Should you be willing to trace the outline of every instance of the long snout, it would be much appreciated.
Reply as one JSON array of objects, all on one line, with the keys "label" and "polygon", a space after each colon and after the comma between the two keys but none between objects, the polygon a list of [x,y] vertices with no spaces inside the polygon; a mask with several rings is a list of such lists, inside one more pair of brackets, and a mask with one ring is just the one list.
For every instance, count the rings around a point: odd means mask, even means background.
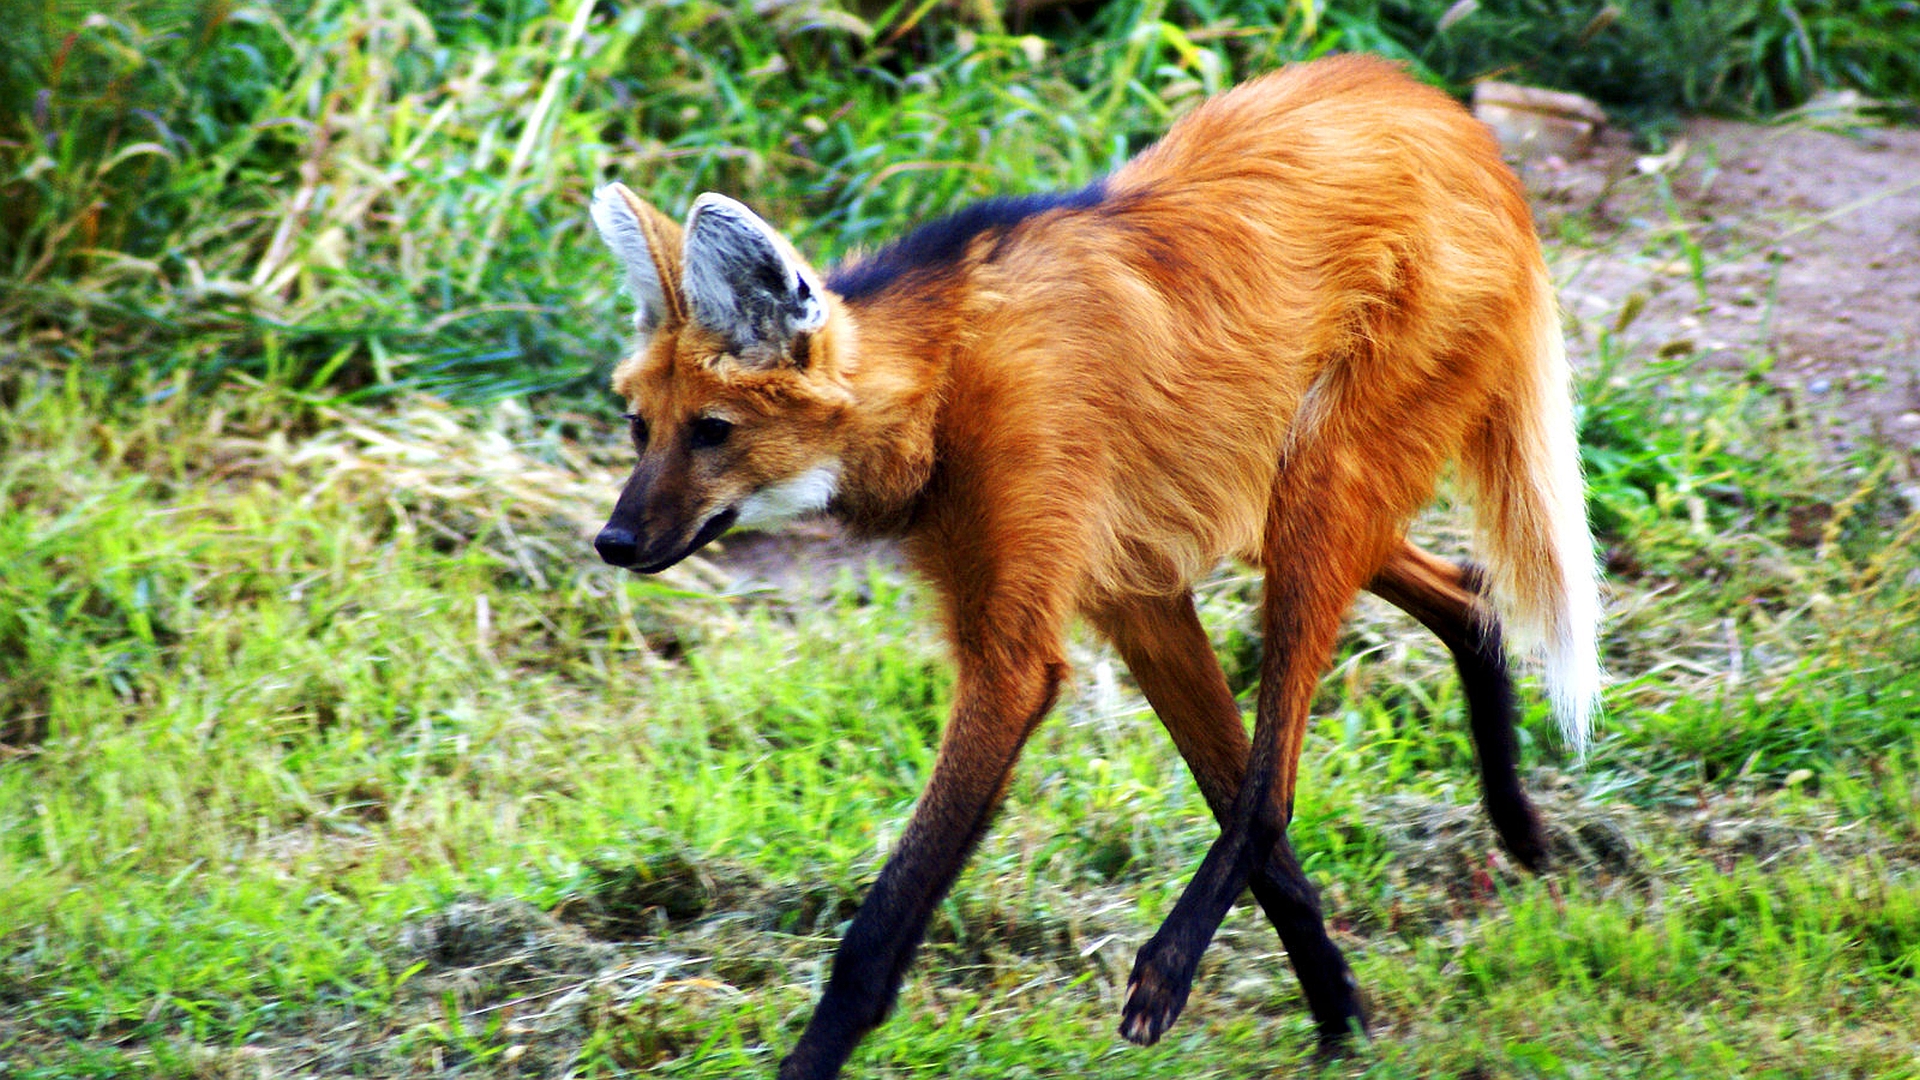
[{"label": "long snout", "polygon": [[736,506],[713,510],[688,482],[684,462],[663,458],[643,458],[624,486],[607,523],[594,539],[594,548],[607,564],[647,574],[658,572],[676,564],[726,531],[739,516]]},{"label": "long snout", "polygon": [[650,462],[643,458],[636,466],[622,488],[607,522],[594,539],[594,549],[606,563],[619,568],[638,569],[650,562],[658,562],[671,552],[656,550],[665,547],[677,547],[684,540],[683,527],[676,520],[680,516],[662,495],[672,493],[661,491],[659,482],[664,471],[658,461]]},{"label": "long snout", "polygon": [[689,539],[680,529],[647,538],[637,536],[634,530],[617,519],[608,523],[595,537],[594,547],[604,561],[611,565],[646,574],[656,573],[680,562],[731,528],[737,516],[737,510],[729,508],[709,517]]},{"label": "long snout", "polygon": [[616,523],[608,523],[593,540],[593,549],[613,565],[644,575],[655,575],[702,548],[733,526],[733,520],[740,515],[731,506],[708,518],[689,541],[679,529],[641,543],[632,529]]}]

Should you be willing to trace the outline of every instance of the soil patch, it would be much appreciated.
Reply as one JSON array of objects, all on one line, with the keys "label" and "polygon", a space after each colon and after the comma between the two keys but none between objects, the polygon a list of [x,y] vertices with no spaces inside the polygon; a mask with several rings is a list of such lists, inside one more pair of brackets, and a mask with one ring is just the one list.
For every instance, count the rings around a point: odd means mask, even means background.
[{"label": "soil patch", "polygon": [[[1797,413],[1825,427],[1834,450],[1845,453],[1870,438],[1905,452],[1909,477],[1920,475],[1920,130],[1867,124],[1841,100],[1779,125],[1760,125],[1705,118],[1690,121],[1663,156],[1639,154],[1617,133],[1581,162],[1531,169],[1527,179],[1548,232],[1592,234],[1555,247],[1564,306],[1578,317],[1605,326],[1631,305],[1642,305],[1625,333],[1634,354],[1682,359],[1703,369],[1752,375],[1786,397]],[[1590,360],[1592,337],[1575,342],[1576,359]]]}]

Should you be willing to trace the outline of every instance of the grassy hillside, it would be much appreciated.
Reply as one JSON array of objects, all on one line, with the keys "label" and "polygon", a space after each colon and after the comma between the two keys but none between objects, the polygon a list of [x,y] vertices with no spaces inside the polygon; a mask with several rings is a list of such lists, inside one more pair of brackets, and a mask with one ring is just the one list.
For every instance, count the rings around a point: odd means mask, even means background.
[{"label": "grassy hillside", "polygon": [[[709,187],[741,194],[825,259],[971,196],[1077,184],[1128,155],[1201,93],[1288,58],[1351,44],[1409,51],[1402,9],[1117,4],[1044,14],[1024,28],[807,5],[538,6],[507,2],[427,5],[9,7],[0,66],[0,1075],[27,1076],[765,1075],[805,1022],[838,932],[886,854],[929,765],[951,679],[922,594],[887,562],[816,572],[813,588],[766,589],[722,559],[639,580],[601,568],[585,544],[617,484],[621,452],[597,384],[622,343],[615,274],[584,221],[590,188],[616,175],[675,211]],[[1513,873],[1478,815],[1461,700],[1441,649],[1398,616],[1363,605],[1319,700],[1294,835],[1379,1021],[1379,1039],[1328,1076],[1920,1077],[1920,519],[1894,448],[1832,449],[1825,417],[1752,381],[1663,359],[1612,311],[1571,327],[1583,366],[1583,441],[1613,589],[1607,715],[1589,760],[1566,761],[1532,693],[1525,756],[1562,868],[1543,880]],[[1000,822],[940,913],[897,1014],[854,1058],[857,1075],[1193,1077],[1308,1071],[1309,1021],[1276,942],[1257,915],[1231,915],[1185,1016],[1161,1047],[1138,1051],[1113,1035],[1127,967],[1214,835],[1203,803],[1113,657],[1080,638],[1073,687],[1029,749]],[[1204,616],[1239,685],[1251,664],[1257,582],[1228,567],[1203,588]],[[1678,228],[1648,234],[1649,257],[1683,258]],[[1560,228],[1556,261],[1581,258],[1578,222]],[[1457,543],[1444,513],[1421,536]]]}]

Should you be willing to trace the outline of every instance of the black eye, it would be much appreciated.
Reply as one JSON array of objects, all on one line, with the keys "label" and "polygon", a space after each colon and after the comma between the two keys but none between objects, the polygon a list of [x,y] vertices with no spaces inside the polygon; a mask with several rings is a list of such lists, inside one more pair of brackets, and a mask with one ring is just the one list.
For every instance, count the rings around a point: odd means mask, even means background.
[{"label": "black eye", "polygon": [[631,438],[636,451],[644,451],[648,442],[649,434],[649,429],[645,419],[635,413],[627,413],[622,416],[629,424]]},{"label": "black eye", "polygon": [[730,421],[718,417],[707,416],[696,418],[690,425],[688,438],[690,446],[694,449],[704,449],[716,447],[724,443],[727,439],[734,426]]}]

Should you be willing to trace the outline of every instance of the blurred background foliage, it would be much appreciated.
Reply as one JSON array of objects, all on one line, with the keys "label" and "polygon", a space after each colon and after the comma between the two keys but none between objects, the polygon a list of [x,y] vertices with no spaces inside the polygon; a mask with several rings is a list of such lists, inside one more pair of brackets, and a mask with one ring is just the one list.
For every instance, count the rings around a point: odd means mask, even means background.
[{"label": "blurred background foliage", "polygon": [[220,0],[20,0],[0,16],[0,350],[94,365],[102,378],[239,370],[328,399],[423,387],[469,400],[583,388],[608,359],[612,277],[584,225],[591,187],[616,175],[676,212],[706,188],[742,195],[824,261],[972,197],[1077,184],[1125,159],[1200,95],[1294,58],[1358,48],[1398,57],[1457,91],[1486,75],[1573,89],[1643,117],[1677,109],[1762,113],[1794,106],[1825,86],[1901,100],[1920,91],[1920,4],[1909,2],[1374,2],[1295,0],[1124,0],[1115,3],[778,0],[644,3],[445,0],[252,4]]}]

